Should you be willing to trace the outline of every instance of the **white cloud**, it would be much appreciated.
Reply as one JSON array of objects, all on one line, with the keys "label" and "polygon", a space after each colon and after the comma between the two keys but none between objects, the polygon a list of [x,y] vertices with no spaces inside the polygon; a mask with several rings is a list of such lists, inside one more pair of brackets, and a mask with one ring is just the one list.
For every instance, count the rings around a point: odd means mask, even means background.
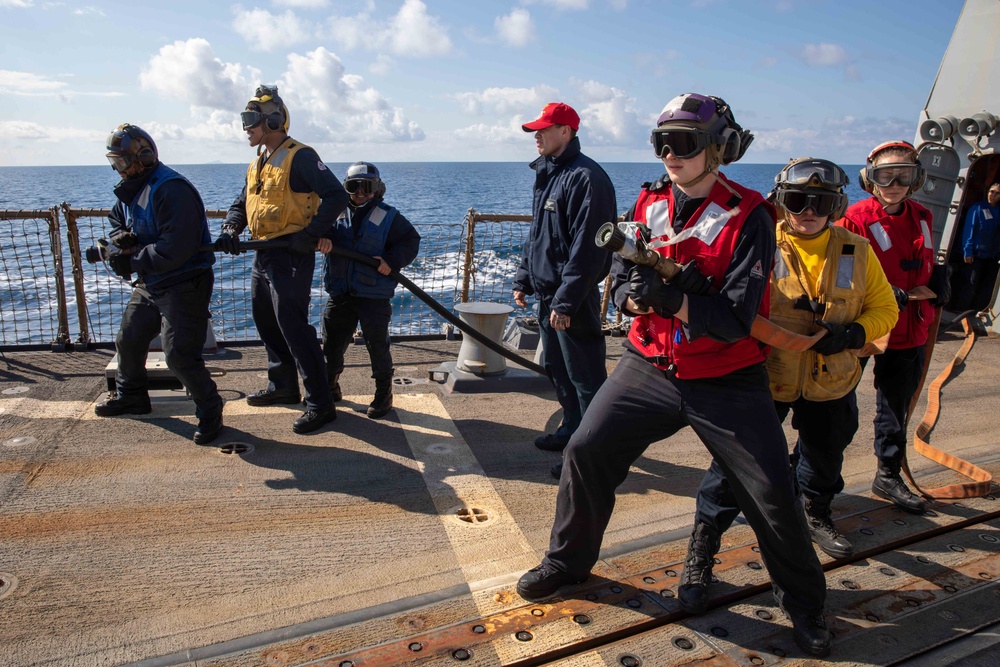
[{"label": "white cloud", "polygon": [[141,87],[193,105],[236,112],[242,110],[259,77],[259,71],[234,63],[225,63],[215,57],[208,41],[202,38],[193,38],[186,41],[178,41],[162,47],[140,74]]},{"label": "white cloud", "polygon": [[561,10],[582,10],[588,8],[588,0],[525,0],[523,4],[543,4],[553,6]]},{"label": "white cloud", "polygon": [[307,130],[302,136],[307,139],[311,136],[320,140],[339,143],[417,141],[424,139],[424,132],[416,123],[407,119],[400,107],[395,107],[379,92],[365,83],[363,77],[346,73],[342,60],[322,46],[304,55],[292,54],[288,56],[288,67],[283,76],[282,96],[289,107],[292,124],[302,127],[302,121],[297,121],[297,113],[304,117]]},{"label": "white cloud", "polygon": [[504,115],[536,109],[540,110],[545,104],[558,98],[558,89],[543,84],[529,88],[495,87],[488,88],[481,91],[460,93],[453,96],[465,113],[476,115]]},{"label": "white cloud", "polygon": [[246,136],[238,117],[235,113],[193,106],[191,112],[193,118],[202,120],[192,124],[166,124],[152,121],[143,126],[157,142],[176,141],[185,141],[195,139],[208,143],[217,141],[228,142],[236,142],[245,141]]},{"label": "white cloud", "polygon": [[346,50],[353,50],[362,48],[391,53],[403,57],[427,57],[444,55],[452,51],[452,43],[447,30],[438,18],[427,13],[427,6],[420,0],[405,0],[400,10],[388,20],[374,18],[374,3],[370,2],[354,17],[332,16],[328,23],[331,36]]},{"label": "white cloud", "polygon": [[92,6],[85,6],[87,7],[78,8],[73,11],[73,15],[81,16],[91,14],[97,15],[102,17],[107,15],[100,9]]},{"label": "white cloud", "polygon": [[33,0],[0,0],[0,7],[26,8],[34,6]]},{"label": "white cloud", "polygon": [[40,141],[56,142],[71,139],[75,140],[102,141],[107,137],[108,132],[69,127],[48,126],[29,121],[11,120],[9,121],[0,121],[0,134],[11,139],[25,139]]},{"label": "white cloud", "polygon": [[392,58],[384,54],[379,54],[369,66],[369,71],[375,74],[382,75],[388,74],[394,64],[394,62]]},{"label": "white cloud", "polygon": [[913,121],[894,118],[884,118],[847,116],[840,118],[826,118],[819,125],[788,127],[773,129],[753,129],[755,140],[749,151],[750,157],[767,152],[776,153],[780,160],[805,155],[823,156],[838,155],[854,155],[863,158],[872,147],[891,137],[911,138],[913,133]]},{"label": "white cloud", "polygon": [[805,63],[811,66],[817,66],[821,67],[842,65],[847,63],[851,60],[846,50],[838,44],[826,43],[819,44],[808,44],[804,46],[799,55]]},{"label": "white cloud", "polygon": [[512,46],[519,47],[525,46],[536,37],[535,30],[530,13],[522,8],[514,8],[509,14],[495,18],[494,25],[501,40]]},{"label": "white cloud", "polygon": [[238,5],[233,8],[234,13],[233,28],[255,50],[272,51],[288,47],[309,37],[310,31],[308,24],[299,18],[290,10],[280,15],[272,14],[266,10],[257,8],[247,11]]},{"label": "white cloud", "polygon": [[574,107],[579,113],[581,120],[581,131],[587,131],[588,142],[600,145],[635,145],[643,140],[649,129],[649,124],[638,109],[635,98],[630,97],[621,89],[591,80],[585,81],[574,80],[570,82],[578,89],[582,103]]},{"label": "white cloud", "polygon": [[615,9],[621,11],[626,9],[628,4],[628,0],[609,0],[609,4]]},{"label": "white cloud", "polygon": [[323,8],[329,5],[329,0],[273,0],[273,5],[291,7],[311,9]]},{"label": "white cloud", "polygon": [[489,124],[481,123],[454,130],[453,135],[467,145],[478,146],[485,146],[497,144],[519,144],[530,145],[530,134],[523,131],[522,125],[532,119],[517,114],[506,124]]},{"label": "white cloud", "polygon": [[63,82],[50,79],[46,76],[27,72],[4,70],[0,70],[0,85],[9,95],[21,95],[26,96],[42,94],[53,94],[64,90],[67,84]]}]

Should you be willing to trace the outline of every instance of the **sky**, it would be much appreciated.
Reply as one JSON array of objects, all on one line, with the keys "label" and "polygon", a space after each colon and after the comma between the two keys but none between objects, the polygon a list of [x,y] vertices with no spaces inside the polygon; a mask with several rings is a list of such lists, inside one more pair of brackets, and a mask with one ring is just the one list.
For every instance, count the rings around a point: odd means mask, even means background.
[{"label": "sky", "polygon": [[233,4],[212,0],[50,2],[46,0],[0,0],[0,84],[5,108],[0,125],[7,149],[0,153],[0,166],[105,164],[105,139],[123,121],[139,125],[154,137],[162,160],[168,164],[247,163],[254,157],[238,118],[259,83],[276,84],[290,111],[292,137],[313,146],[325,161],[530,161],[535,155],[534,140],[520,128],[551,101],[564,101],[580,112],[582,150],[601,162],[655,162],[648,135],[669,99],[688,91],[724,97],[740,123],[756,135],[744,162],[781,163],[798,156],[824,157],[846,164],[862,164],[870,148],[886,139],[911,139],[962,6],[962,0],[246,0]]}]

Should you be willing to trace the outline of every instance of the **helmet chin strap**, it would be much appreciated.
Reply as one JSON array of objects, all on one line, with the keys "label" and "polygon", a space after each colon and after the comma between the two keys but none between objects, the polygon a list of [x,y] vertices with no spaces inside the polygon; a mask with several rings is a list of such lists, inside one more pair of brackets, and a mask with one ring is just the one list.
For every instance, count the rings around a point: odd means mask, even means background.
[{"label": "helmet chin strap", "polygon": [[717,167],[721,164],[721,158],[722,146],[710,146],[705,149],[706,153],[706,163],[702,172],[690,181],[683,183],[676,183],[677,187],[685,188],[695,186],[715,171]]}]

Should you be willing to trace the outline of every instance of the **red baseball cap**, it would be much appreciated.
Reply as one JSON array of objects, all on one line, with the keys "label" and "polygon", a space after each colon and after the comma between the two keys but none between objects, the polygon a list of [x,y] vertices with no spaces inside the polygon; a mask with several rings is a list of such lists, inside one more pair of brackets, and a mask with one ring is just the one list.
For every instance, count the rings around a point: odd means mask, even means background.
[{"label": "red baseball cap", "polygon": [[522,125],[522,129],[526,132],[534,132],[540,130],[545,129],[554,125],[564,125],[568,126],[575,131],[579,130],[580,119],[576,111],[566,103],[554,102],[546,104],[543,108],[539,118],[533,122]]}]

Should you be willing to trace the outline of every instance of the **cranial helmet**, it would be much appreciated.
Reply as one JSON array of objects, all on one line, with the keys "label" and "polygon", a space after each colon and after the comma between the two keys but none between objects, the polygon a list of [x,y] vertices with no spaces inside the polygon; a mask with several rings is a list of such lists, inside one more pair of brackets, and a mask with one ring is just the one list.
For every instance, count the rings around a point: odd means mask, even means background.
[{"label": "cranial helmet", "polygon": [[[665,147],[669,146],[669,133],[685,131],[693,135],[687,143],[707,150],[706,174],[721,165],[727,165],[740,159],[753,141],[753,135],[737,123],[728,104],[720,98],[693,93],[685,93],[671,100],[660,113],[656,128],[652,131],[651,142],[658,157],[663,157]],[[678,157],[694,157],[700,150],[688,155],[678,155]]]},{"label": "cranial helmet", "polygon": [[267,130],[274,131],[282,130],[288,132],[290,120],[287,108],[278,94],[277,86],[269,86],[261,84],[256,90],[254,95],[247,104],[246,109],[240,116],[245,130],[251,129],[264,121]]},{"label": "cranial helmet", "polygon": [[365,194],[374,194],[378,196],[384,195],[386,190],[385,183],[381,180],[379,170],[373,163],[358,161],[349,166],[344,183],[345,189],[352,194],[359,190]]},{"label": "cranial helmet", "polygon": [[[868,193],[875,194],[876,185],[886,187],[895,182],[909,187],[907,198],[911,196],[922,187],[926,178],[926,173],[918,158],[918,154],[913,145],[908,142],[900,140],[884,142],[875,147],[868,156],[865,167],[860,170],[859,177],[859,186]],[[881,153],[889,151],[907,155],[903,162],[886,163],[876,166],[875,162]]]},{"label": "cranial helmet", "polygon": [[807,157],[791,160],[775,177],[775,187],[769,198],[786,211],[797,215],[810,208],[819,216],[828,216],[832,220],[842,218],[848,205],[848,198],[843,189],[850,183],[846,172],[832,161]]},{"label": "cranial helmet", "polygon": [[140,127],[125,123],[116,128],[108,137],[106,143],[107,152],[106,156],[113,168],[120,173],[125,173],[134,165],[140,165],[144,170],[154,167],[158,161],[158,155],[156,146],[151,136]]}]

